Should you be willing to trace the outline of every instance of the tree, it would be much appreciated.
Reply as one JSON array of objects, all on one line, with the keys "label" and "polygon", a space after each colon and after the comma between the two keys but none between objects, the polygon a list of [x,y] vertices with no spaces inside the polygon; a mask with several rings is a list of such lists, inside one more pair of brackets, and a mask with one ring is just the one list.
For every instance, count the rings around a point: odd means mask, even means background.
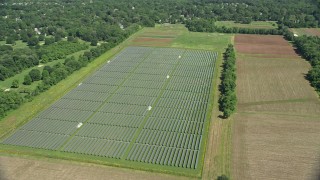
[{"label": "tree", "polygon": [[54,38],[55,40],[55,42],[57,42],[61,40],[62,38],[61,34],[55,34]]},{"label": "tree", "polygon": [[72,36],[68,36],[67,39],[67,41],[72,42],[76,41],[74,40],[76,39]]},{"label": "tree", "polygon": [[91,46],[97,46],[98,40],[95,38],[94,37],[91,41]]},{"label": "tree", "polygon": [[219,110],[223,112],[223,116],[226,118],[230,117],[230,116],[234,111],[235,113],[236,108],[237,100],[235,92],[227,92],[226,94],[222,94],[219,99]]},{"label": "tree", "polygon": [[229,180],[229,178],[225,175],[220,175],[222,176],[218,176],[217,180]]},{"label": "tree", "polygon": [[40,34],[38,39],[40,40],[38,41],[44,41],[45,40],[45,36],[41,34],[41,36]]},{"label": "tree", "polygon": [[44,71],[46,71],[50,74],[53,70],[54,69],[50,66],[44,66],[43,72]]},{"label": "tree", "polygon": [[35,46],[39,43],[39,39],[37,37],[33,36],[34,37],[29,38],[27,43],[28,43],[29,46]]},{"label": "tree", "polygon": [[49,45],[54,43],[55,42],[55,38],[45,38],[45,45]]},{"label": "tree", "polygon": [[36,69],[32,69],[29,73],[30,78],[31,76],[32,81],[37,81],[41,80],[41,74],[40,70]]},{"label": "tree", "polygon": [[235,53],[233,47],[234,46],[230,44],[226,50],[224,54],[224,58],[223,69],[221,76],[221,83],[219,87],[220,92],[219,103],[219,110],[223,112],[223,116],[226,118],[230,117],[230,116],[234,111],[235,113],[237,101],[235,89],[236,87],[236,83],[235,62]]},{"label": "tree", "polygon": [[18,88],[19,86],[19,80],[15,79],[16,80],[13,80],[11,87],[14,88]]},{"label": "tree", "polygon": [[49,77],[49,72],[48,71],[44,69],[42,72],[42,79],[44,79],[48,77]]},{"label": "tree", "polygon": [[15,43],[15,41],[13,37],[7,37],[6,40],[6,44],[10,44],[14,45]]},{"label": "tree", "polygon": [[27,74],[24,78],[24,80],[23,84],[26,85],[31,85],[32,81],[32,80],[29,74]]}]

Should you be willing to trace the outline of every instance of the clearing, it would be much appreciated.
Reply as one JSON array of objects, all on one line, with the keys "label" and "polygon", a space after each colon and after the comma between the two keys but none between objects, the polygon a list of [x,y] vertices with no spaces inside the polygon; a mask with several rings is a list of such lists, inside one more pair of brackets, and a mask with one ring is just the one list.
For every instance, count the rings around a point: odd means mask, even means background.
[{"label": "clearing", "polygon": [[299,36],[307,35],[308,36],[319,36],[320,38],[320,28],[291,28],[290,30],[295,34]]},{"label": "clearing", "polygon": [[320,149],[320,103],[317,94],[304,77],[310,67],[309,63],[294,54],[293,47],[280,36],[242,35],[236,35],[235,40],[235,45],[237,53],[237,84],[238,110],[234,118],[233,162],[233,177],[237,179],[309,179],[315,175],[317,166]]},{"label": "clearing", "polygon": [[228,28],[236,27],[241,28],[259,29],[275,29],[279,27],[275,21],[254,21],[248,24],[245,24],[237,23],[233,21],[218,21],[214,23],[216,24],[214,25],[220,26],[224,26]]}]

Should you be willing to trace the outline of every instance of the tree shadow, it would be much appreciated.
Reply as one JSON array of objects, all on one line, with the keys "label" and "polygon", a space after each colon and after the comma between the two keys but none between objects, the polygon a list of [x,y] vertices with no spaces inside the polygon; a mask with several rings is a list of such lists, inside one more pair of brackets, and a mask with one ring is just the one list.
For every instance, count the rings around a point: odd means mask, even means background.
[{"label": "tree shadow", "polygon": [[228,118],[222,115],[218,115],[218,118],[226,120]]}]

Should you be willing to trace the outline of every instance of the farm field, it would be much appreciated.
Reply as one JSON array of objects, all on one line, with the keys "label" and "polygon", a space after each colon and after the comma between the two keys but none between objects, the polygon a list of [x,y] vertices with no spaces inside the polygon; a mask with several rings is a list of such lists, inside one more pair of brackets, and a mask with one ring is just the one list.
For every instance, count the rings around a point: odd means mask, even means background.
[{"label": "farm field", "polygon": [[319,36],[320,38],[320,28],[291,28],[290,30],[295,34],[299,36],[307,35],[308,36]]},{"label": "farm field", "polygon": [[152,173],[144,171],[135,170],[115,167],[105,166],[90,164],[80,163],[76,163],[64,160],[49,159],[33,160],[35,159],[16,157],[10,157],[0,156],[0,179],[4,180],[9,179],[43,179],[44,177],[48,180],[65,179],[88,179],[92,180],[111,179],[136,179],[143,180],[153,178],[151,179],[160,180],[166,179],[171,180],[180,180],[187,179],[184,177],[161,173]]},{"label": "farm field", "polygon": [[171,45],[180,34],[184,31],[185,31],[185,27],[182,25],[172,25],[167,24],[163,25],[156,25],[156,28],[145,28],[139,32],[137,36],[131,40],[130,44],[134,46],[142,46],[161,47],[166,47],[171,46]]},{"label": "farm field", "polygon": [[237,23],[233,21],[219,21],[215,22],[215,25],[220,26],[224,26],[229,28],[233,27],[244,28],[261,29],[276,29],[278,27],[276,22],[272,21],[254,21],[248,24],[245,24]]},{"label": "farm field", "polygon": [[235,35],[235,46],[237,53],[237,82],[238,110],[234,118],[233,161],[233,177],[236,179],[268,179],[310,179],[316,175],[317,169],[317,164],[319,164],[320,140],[319,132],[320,130],[320,103],[317,94],[304,77],[310,67],[309,63],[299,57],[294,51],[291,45],[280,36],[244,35]]},{"label": "farm field", "polygon": [[69,153],[76,153],[146,163],[152,168],[152,164],[162,165],[167,167],[175,167],[176,172],[179,168],[192,169],[191,173],[198,173],[201,167],[201,157],[204,151],[203,141],[204,131],[207,125],[206,121],[211,117],[208,111],[214,67],[217,54],[210,51],[201,51],[166,48],[136,47],[128,47],[117,55],[96,72],[81,83],[73,90],[38,115],[32,120],[20,128],[12,135],[5,139],[2,144],[13,145],[59,151]]}]

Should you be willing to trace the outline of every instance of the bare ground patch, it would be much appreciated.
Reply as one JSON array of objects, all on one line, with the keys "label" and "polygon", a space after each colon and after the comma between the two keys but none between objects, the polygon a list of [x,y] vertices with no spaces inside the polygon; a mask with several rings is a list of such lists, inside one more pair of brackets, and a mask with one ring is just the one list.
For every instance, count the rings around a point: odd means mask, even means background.
[{"label": "bare ground patch", "polygon": [[307,32],[305,33],[315,36],[320,36],[320,30],[316,28],[308,28],[304,30]]},{"label": "bare ground patch", "polygon": [[0,156],[0,173],[1,171],[0,179],[5,180],[40,180],[44,179],[48,180],[53,179],[51,180],[62,179],[66,180],[81,179],[88,179],[92,180],[99,179],[130,179],[134,180],[149,179],[159,180],[164,179],[187,179],[183,177],[175,176],[166,174],[154,173],[142,171],[126,169],[119,168],[115,167],[101,166],[92,164],[82,163],[73,163],[69,161],[57,160],[42,160],[28,159],[17,157],[10,157]]},{"label": "bare ground patch", "polygon": [[[315,177],[319,165],[320,145],[320,102],[316,93],[305,78],[305,75],[311,66],[304,60],[293,54],[293,49],[290,44],[284,45],[277,36],[273,37],[252,35],[237,35],[239,42],[235,41],[238,54],[237,65],[237,81],[238,113],[234,116],[233,157],[233,177],[236,179],[310,179]],[[253,38],[250,40],[246,40],[246,38]],[[256,39],[256,44],[252,39]],[[286,49],[287,51],[279,52]],[[290,56],[294,58],[287,58]]]},{"label": "bare ground patch", "polygon": [[274,45],[276,44],[278,46],[288,46],[289,44],[287,41],[282,38],[282,36],[268,35],[246,35],[240,34],[242,35],[237,35],[235,36],[235,40],[236,44],[242,44],[267,45]]},{"label": "bare ground patch", "polygon": [[254,112],[282,114],[293,115],[311,117],[319,117],[320,120],[320,102],[316,100],[304,99],[298,99],[295,101],[296,100],[288,101],[269,101],[254,103],[248,103],[242,104],[238,106],[238,110],[242,112]]},{"label": "bare ground patch", "polygon": [[283,45],[276,46],[272,45],[257,44],[256,46],[251,46],[250,44],[238,43],[240,44],[236,44],[236,46],[237,52],[247,54],[273,54],[274,56],[279,55],[284,55],[288,56],[289,55],[292,57],[297,56],[296,53],[291,46]]},{"label": "bare ground patch", "polygon": [[318,161],[320,149],[320,123],[319,118],[314,118],[298,117],[275,115],[256,114],[238,114],[235,121],[236,126],[238,131],[234,137],[234,159],[235,169],[233,172],[234,179],[312,179],[316,173],[316,168],[320,162]]},{"label": "bare ground patch", "polygon": [[275,59],[243,58],[238,58],[237,61],[237,88],[238,100],[239,104],[251,102],[270,101],[294,99],[309,98],[316,98],[316,94],[313,89],[309,84],[309,83],[304,77],[310,66],[308,63],[300,59],[284,60]]}]

